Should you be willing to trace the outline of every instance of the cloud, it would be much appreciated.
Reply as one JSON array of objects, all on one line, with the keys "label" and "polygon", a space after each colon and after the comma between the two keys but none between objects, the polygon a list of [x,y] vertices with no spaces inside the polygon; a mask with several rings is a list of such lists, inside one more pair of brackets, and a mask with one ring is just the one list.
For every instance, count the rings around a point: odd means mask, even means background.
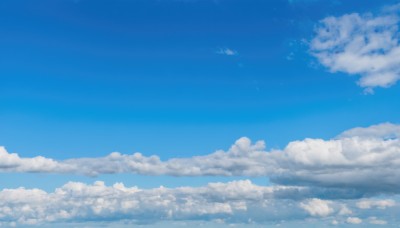
[{"label": "cloud", "polygon": [[229,56],[233,56],[238,55],[238,52],[235,50],[228,48],[219,48],[219,50],[215,53]]},{"label": "cloud", "polygon": [[[21,188],[0,190],[0,222],[24,224],[36,224],[62,222],[87,221],[111,221],[130,220],[136,223],[154,223],[158,221],[203,220],[222,220],[229,223],[246,223],[250,220],[256,222],[272,221],[291,218],[297,219],[308,217],[300,208],[301,201],[292,200],[293,190],[302,191],[296,187],[286,187],[282,186],[266,187],[255,185],[248,180],[225,183],[211,183],[203,187],[192,187],[141,189],[134,187],[126,187],[121,183],[117,183],[112,186],[106,186],[102,181],[97,181],[92,185],[76,182],[70,182],[50,193],[37,189],[29,189]],[[313,212],[319,215],[327,215],[331,210],[324,208],[324,202],[313,199],[304,204],[313,207],[328,210],[328,212]]]},{"label": "cloud", "polygon": [[341,215],[349,215],[353,213],[353,211],[348,208],[347,205],[342,205],[340,210],[338,214]]},{"label": "cloud", "polygon": [[373,138],[380,138],[387,139],[394,138],[392,139],[399,138],[400,138],[400,125],[397,125],[389,123],[382,123],[382,124],[370,126],[365,128],[366,127],[357,127],[346,131],[340,134],[337,138],[347,138],[354,137]]},{"label": "cloud", "polygon": [[374,207],[380,209],[386,209],[387,207],[391,207],[395,206],[395,201],[390,199],[386,199],[388,200],[362,200],[358,202],[357,203],[357,207],[361,209],[369,209]]},{"label": "cloud", "polygon": [[0,172],[29,172],[78,174],[92,176],[103,174],[124,173],[131,173],[145,175],[198,176],[262,176],[269,177],[272,182],[282,185],[297,186],[311,186],[324,188],[343,189],[342,197],[362,197],[366,194],[393,193],[398,193],[400,188],[400,152],[399,125],[384,123],[364,128],[355,128],[344,132],[338,136],[328,140],[307,138],[303,140],[290,142],[284,149],[267,151],[264,141],[251,142],[248,138],[243,137],[238,140],[226,151],[219,150],[208,155],[185,158],[175,158],[163,161],[157,156],[145,156],[140,153],[135,153],[130,155],[114,152],[104,157],[92,158],[79,158],[59,161],[45,157],[24,158],[14,153],[8,153],[4,148],[0,148]]},{"label": "cloud", "polygon": [[361,219],[357,217],[348,217],[346,220],[347,223],[354,224],[358,224],[362,223],[362,219]]},{"label": "cloud", "polygon": [[369,218],[369,222],[370,224],[379,225],[386,225],[387,223],[387,221],[379,219],[378,219],[375,217],[371,217]]},{"label": "cloud", "polygon": [[[391,208],[378,218],[369,216],[376,213],[380,208],[372,207],[367,210],[357,208],[358,200],[348,199],[324,200],[316,197],[321,193],[308,187],[284,186],[261,186],[253,184],[250,180],[239,180],[226,183],[210,183],[204,186],[196,187],[185,187],[169,188],[161,186],[157,188],[143,189],[136,187],[127,187],[122,183],[116,183],[110,186],[101,181],[96,181],[92,184],[77,182],[69,182],[51,192],[47,192],[40,189],[28,189],[24,188],[4,189],[0,191],[0,225],[8,226],[52,224],[54,227],[58,223],[70,224],[74,223],[101,222],[105,224],[115,222],[127,223],[132,225],[139,224],[154,224],[161,221],[213,221],[226,224],[272,224],[284,221],[307,224],[307,221],[319,221],[326,224],[330,221],[353,223],[361,223],[363,217],[370,223],[375,224],[387,223],[384,219],[397,220],[398,208]],[[320,191],[328,193],[331,189],[321,189]],[[352,213],[357,214],[358,217],[347,217]],[[369,199],[374,202],[379,199]],[[343,213],[344,207],[347,212]]]},{"label": "cloud", "polygon": [[310,215],[315,216],[325,217],[333,213],[334,209],[330,207],[331,202],[319,199],[312,199],[307,202],[301,203],[300,202],[300,207],[307,211]]},{"label": "cloud", "polygon": [[8,153],[4,147],[0,147],[0,171],[5,172],[32,172],[55,173],[74,173],[92,176],[100,174],[125,173],[133,173],[147,175],[197,176],[266,176],[268,165],[267,154],[264,150],[265,146],[264,142],[259,141],[254,144],[247,138],[241,138],[226,152],[220,150],[205,156],[197,156],[189,158],[177,158],[162,162],[158,156],[151,156],[147,157],[138,152],[131,155],[126,155],[116,152],[114,152],[105,157],[95,158],[80,158],[61,161],[40,157],[30,158],[20,158],[16,153]]},{"label": "cloud", "polygon": [[20,158],[18,154],[14,153],[8,153],[4,147],[0,147],[0,170],[4,172],[53,172],[56,170],[62,169],[60,170],[68,169],[67,165],[61,164],[55,160],[39,156],[32,158]]},{"label": "cloud", "polygon": [[[398,128],[391,124],[382,124],[373,126],[364,129],[359,128],[347,131],[335,138],[330,140],[314,139],[307,139],[300,141],[291,142],[283,151],[274,151],[269,156],[276,164],[277,169],[270,176],[275,183],[294,185],[306,185],[343,188],[352,189],[356,189],[371,193],[386,192],[398,192],[400,176],[398,168],[400,163],[400,141],[398,137],[392,138],[382,137],[382,131],[387,135],[396,136]],[[359,136],[352,134],[356,132],[362,133]],[[390,131],[395,129],[395,133]]]},{"label": "cloud", "polygon": [[389,87],[395,84],[400,78],[400,71],[398,67],[400,63],[400,56],[399,33],[398,29],[399,19],[398,15],[399,9],[395,7],[387,7],[376,16],[370,13],[360,14],[357,13],[347,14],[337,17],[328,17],[321,20],[315,31],[316,33],[310,44],[311,53],[319,60],[319,62],[333,72],[343,72],[352,75],[360,75],[358,83],[361,87],[367,88],[366,91],[372,92],[372,88],[377,87]]}]

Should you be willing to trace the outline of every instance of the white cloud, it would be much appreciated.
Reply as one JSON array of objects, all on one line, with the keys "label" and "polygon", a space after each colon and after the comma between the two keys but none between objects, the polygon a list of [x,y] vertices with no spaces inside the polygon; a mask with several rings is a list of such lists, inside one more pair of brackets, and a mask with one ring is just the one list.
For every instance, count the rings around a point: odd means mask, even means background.
[{"label": "white cloud", "polygon": [[[93,221],[111,221],[128,220],[138,223],[154,223],[158,221],[201,220],[216,220],[228,223],[246,223],[250,220],[255,222],[276,221],[283,219],[289,219],[293,216],[297,218],[306,218],[307,214],[302,214],[298,202],[290,199],[294,196],[293,191],[302,191],[295,187],[264,187],[255,185],[247,180],[224,183],[211,183],[206,186],[195,188],[191,187],[142,189],[135,187],[125,187],[121,182],[109,187],[99,180],[92,185],[76,182],[70,182],[50,193],[37,189],[5,189],[0,192],[0,222],[6,221],[21,224],[38,224],[54,222]],[[315,210],[324,209],[328,212],[314,212],[323,216],[331,210],[324,208],[324,204],[313,199],[307,203],[316,205]]]},{"label": "white cloud", "polygon": [[349,209],[346,205],[342,205],[340,211],[337,213],[340,215],[349,215],[353,213],[352,210]]},{"label": "white cloud", "polygon": [[[397,133],[391,133],[388,130],[398,129],[389,124],[372,126],[374,131],[364,129],[359,137],[348,132],[360,132],[360,129],[347,131],[347,132],[334,139],[329,140],[315,139],[307,139],[300,141],[291,142],[283,151],[272,152],[270,156],[276,163],[279,170],[271,175],[272,180],[280,184],[301,185],[307,185],[356,189],[363,191],[372,193],[377,192],[398,192],[400,185],[400,176],[399,172],[400,156],[400,142],[399,138],[382,138],[382,131],[396,137]],[[375,136],[371,133],[377,132]],[[368,132],[367,136],[364,132]]]},{"label": "white cloud", "polygon": [[139,153],[128,155],[115,152],[105,157],[93,158],[80,158],[58,161],[45,157],[23,158],[16,154],[8,153],[4,148],[0,148],[0,172],[29,172],[81,174],[92,176],[111,173],[132,173],[146,175],[199,176],[268,176],[274,183],[288,185],[328,187],[338,189],[344,189],[343,194],[349,193],[352,197],[361,197],[365,194],[385,193],[398,193],[400,188],[400,152],[399,125],[385,123],[365,128],[357,128],[349,130],[330,140],[316,139],[307,139],[291,142],[282,150],[265,151],[265,142],[259,141],[253,144],[248,138],[241,138],[227,151],[220,150],[208,155],[185,158],[175,158],[163,161],[157,156],[145,156]]},{"label": "white cloud", "polygon": [[307,211],[310,215],[315,216],[325,217],[333,213],[334,212],[333,208],[330,207],[331,202],[329,201],[319,199],[313,198],[315,199],[312,199],[307,202],[302,202],[300,205],[300,207]]},{"label": "white cloud", "polygon": [[68,169],[67,164],[61,164],[55,160],[39,156],[31,158],[20,158],[18,154],[14,153],[8,153],[4,147],[0,147],[0,170],[4,172],[10,171],[13,172],[53,172],[59,169]]},{"label": "white cloud", "polygon": [[389,123],[381,123],[383,124],[368,126],[370,127],[358,127],[345,131],[336,138],[362,137],[367,138],[367,137],[372,138],[381,138],[385,139],[396,138],[400,138],[400,125],[397,125]]},{"label": "white cloud", "polygon": [[362,200],[358,202],[356,204],[358,208],[363,209],[370,209],[374,207],[380,209],[385,209],[388,207],[392,207],[396,205],[395,201],[390,199],[385,199],[387,200]]},{"label": "white cloud", "polygon": [[167,161],[161,161],[158,156],[144,156],[140,153],[135,153],[132,155],[126,155],[116,152],[112,153],[105,157],[95,158],[80,158],[61,161],[56,161],[42,157],[28,158],[21,158],[16,154],[12,154],[7,152],[4,147],[0,147],[0,171],[7,172],[27,172],[62,173],[77,173],[94,176],[94,175],[112,173],[134,173],[148,175],[196,176],[212,175],[215,176],[265,176],[268,166],[267,153],[264,151],[265,147],[264,142],[260,141],[254,144],[247,138],[241,138],[226,152],[221,150],[206,156],[199,156],[188,158],[171,159]]},{"label": "white cloud", "polygon": [[[361,218],[365,217],[367,222],[374,224],[382,224],[387,223],[386,218],[396,220],[399,208],[393,208],[386,210],[382,218],[371,217],[371,214],[379,214],[380,209],[375,206],[366,211],[357,207],[357,200],[345,200],[341,199],[329,200],[323,200],[316,197],[315,191],[308,187],[282,186],[258,186],[247,180],[239,180],[226,183],[210,183],[201,187],[181,187],[173,188],[161,187],[150,189],[143,189],[136,187],[127,187],[120,182],[109,187],[100,181],[89,184],[77,182],[69,182],[50,193],[40,189],[28,189],[22,188],[0,190],[0,225],[41,225],[62,223],[67,224],[95,221],[105,224],[112,222],[128,222],[128,224],[154,224],[161,221],[212,221],[229,225],[242,223],[268,224],[285,221],[301,222],[305,227],[308,221],[317,221],[329,224],[333,220],[337,224],[343,222],[357,224],[362,222]],[[349,205],[358,217],[347,217],[350,213]],[[323,189],[325,195],[331,189]],[[341,212],[346,209],[346,213]]]},{"label": "white cloud", "polygon": [[386,225],[387,223],[387,221],[379,219],[378,219],[375,217],[371,217],[369,218],[369,222],[370,224],[379,225]]},{"label": "white cloud", "polygon": [[348,217],[346,220],[347,223],[354,224],[358,224],[362,223],[362,219],[361,219],[357,217]]},{"label": "white cloud", "polygon": [[378,15],[374,15],[370,13],[362,14],[354,13],[345,15],[338,17],[328,17],[320,21],[319,25],[316,29],[316,36],[311,42],[310,46],[312,54],[317,57],[320,63],[328,68],[333,72],[342,72],[354,75],[360,75],[361,77],[357,84],[371,92],[373,87],[388,87],[396,83],[400,78],[400,71],[398,67],[400,63],[400,50],[398,25],[399,21],[397,14],[398,10],[392,7],[392,10],[384,10]]},{"label": "white cloud", "polygon": [[215,53],[229,56],[233,56],[238,55],[238,52],[235,50],[228,48],[221,48]]}]

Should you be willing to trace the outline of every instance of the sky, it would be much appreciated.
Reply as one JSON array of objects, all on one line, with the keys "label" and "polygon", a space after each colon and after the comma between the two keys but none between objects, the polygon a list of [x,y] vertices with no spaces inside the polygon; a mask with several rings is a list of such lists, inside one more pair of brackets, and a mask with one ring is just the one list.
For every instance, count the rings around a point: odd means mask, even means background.
[{"label": "sky", "polygon": [[269,1],[211,0],[2,0],[0,7],[0,227],[236,227],[255,227],[394,226],[399,226],[400,195],[400,82],[400,1],[354,0],[273,0]]}]

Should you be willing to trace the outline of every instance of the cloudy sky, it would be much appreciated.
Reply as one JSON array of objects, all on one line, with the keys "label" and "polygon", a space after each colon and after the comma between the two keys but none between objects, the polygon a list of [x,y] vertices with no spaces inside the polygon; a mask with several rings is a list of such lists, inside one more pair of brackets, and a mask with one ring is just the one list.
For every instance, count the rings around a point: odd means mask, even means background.
[{"label": "cloudy sky", "polygon": [[398,227],[400,223],[400,75],[400,2],[391,0],[273,0],[269,1],[213,0],[2,0],[0,7],[0,227],[244,227],[373,227],[377,226]]}]

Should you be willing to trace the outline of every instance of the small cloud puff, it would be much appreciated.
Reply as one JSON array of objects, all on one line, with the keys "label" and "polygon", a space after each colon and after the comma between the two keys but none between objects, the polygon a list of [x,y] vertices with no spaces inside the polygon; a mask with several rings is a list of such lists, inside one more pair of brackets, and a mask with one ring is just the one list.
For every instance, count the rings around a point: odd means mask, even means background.
[{"label": "small cloud puff", "polygon": [[310,215],[315,216],[325,217],[333,213],[334,212],[333,208],[330,207],[331,202],[319,199],[312,199],[307,202],[302,203],[301,202],[300,207],[307,211]]},{"label": "small cloud puff", "polygon": [[219,50],[215,53],[223,55],[232,56],[238,55],[238,52],[235,50],[228,48],[219,48]]},{"label": "small cloud puff", "polygon": [[352,224],[358,224],[362,223],[362,219],[361,219],[357,217],[348,217],[346,220],[347,223]]}]

